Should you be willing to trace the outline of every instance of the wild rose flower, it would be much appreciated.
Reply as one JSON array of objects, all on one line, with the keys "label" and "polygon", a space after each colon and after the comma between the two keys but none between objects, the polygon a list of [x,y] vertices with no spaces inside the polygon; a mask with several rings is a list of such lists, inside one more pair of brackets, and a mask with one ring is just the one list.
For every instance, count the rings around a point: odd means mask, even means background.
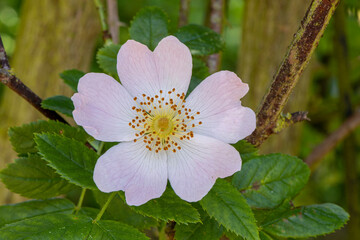
[{"label": "wild rose flower", "polygon": [[234,73],[227,71],[220,71],[208,77],[185,99],[192,73],[192,59],[189,49],[176,38],[169,36],[160,41],[153,53],[144,45],[130,39],[120,49],[117,58],[117,69],[122,85],[111,77],[101,73],[88,73],[80,79],[77,93],[72,97],[75,107],[73,115],[77,124],[83,126],[87,133],[100,141],[122,142],[110,149],[98,159],[94,172],[94,181],[102,192],[125,191],[126,200],[129,205],[141,205],[152,199],[160,197],[166,188],[168,178],[175,193],[181,198],[187,201],[198,201],[206,195],[219,177],[223,178],[233,174],[241,169],[241,159],[239,153],[228,143],[235,143],[252,133],[255,128],[255,114],[251,109],[241,106],[240,99],[248,92],[248,85],[242,82]]}]

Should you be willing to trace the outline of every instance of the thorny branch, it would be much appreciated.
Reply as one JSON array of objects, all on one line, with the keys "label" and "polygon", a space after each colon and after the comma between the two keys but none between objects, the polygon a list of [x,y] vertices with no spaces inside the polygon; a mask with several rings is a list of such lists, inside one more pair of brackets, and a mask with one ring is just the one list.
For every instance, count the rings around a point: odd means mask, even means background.
[{"label": "thorny branch", "polygon": [[340,0],[313,0],[306,14],[301,23],[300,27],[294,37],[287,53],[276,75],[275,75],[269,91],[264,98],[257,116],[257,126],[255,130],[247,139],[248,141],[256,146],[260,146],[270,135],[274,133],[274,129],[282,111],[288,100],[289,96],[296,84],[301,74],[308,63],[313,53],[317,46],[322,35]]},{"label": "thorny branch", "polygon": [[360,126],[360,109],[359,109],[351,116],[335,131],[326,138],[321,144],[314,148],[310,155],[306,158],[305,162],[313,169],[315,168],[318,163],[322,160],[325,155],[329,152],[342,140],[358,127]]},{"label": "thorny branch", "polygon": [[114,44],[118,44],[119,42],[119,28],[121,24],[119,20],[118,9],[118,5],[117,0],[107,0],[107,9],[108,15],[107,19],[108,21],[109,29],[111,36],[112,40]]},{"label": "thorny branch", "polygon": [[56,120],[64,123],[68,123],[61,116],[54,111],[48,110],[41,107],[42,99],[31,90],[19,79],[13,74],[8,71],[10,71],[10,67],[4,46],[0,35],[0,61],[1,65],[0,72],[0,81],[27,101],[41,113],[48,118],[52,120]]}]

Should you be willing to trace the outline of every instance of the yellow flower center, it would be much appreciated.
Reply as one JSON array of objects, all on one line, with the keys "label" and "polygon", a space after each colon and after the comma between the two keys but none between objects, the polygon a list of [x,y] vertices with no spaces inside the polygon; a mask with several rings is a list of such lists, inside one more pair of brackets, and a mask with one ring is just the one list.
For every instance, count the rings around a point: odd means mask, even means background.
[{"label": "yellow flower center", "polygon": [[203,123],[201,121],[195,122],[195,117],[201,113],[199,112],[194,112],[189,108],[185,108],[185,94],[176,93],[175,88],[165,94],[161,89],[159,94],[152,97],[142,94],[143,99],[141,102],[137,97],[133,98],[137,105],[132,107],[132,110],[136,111],[136,116],[129,123],[130,127],[136,130],[134,141],[143,141],[150,152],[154,150],[157,154],[160,150],[176,152],[177,150],[181,150],[180,142],[184,140],[189,140],[195,135],[191,129]]},{"label": "yellow flower center", "polygon": [[160,138],[164,138],[171,134],[171,133],[173,130],[174,125],[172,121],[172,119],[170,119],[167,117],[162,116],[158,116],[153,119],[153,123],[152,126],[156,133]]}]

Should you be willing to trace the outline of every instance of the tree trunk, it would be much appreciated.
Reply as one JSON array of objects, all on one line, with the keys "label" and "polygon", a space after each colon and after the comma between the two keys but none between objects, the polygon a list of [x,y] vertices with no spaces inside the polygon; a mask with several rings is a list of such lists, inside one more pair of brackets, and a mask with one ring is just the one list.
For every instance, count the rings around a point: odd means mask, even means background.
[{"label": "tree trunk", "polygon": [[[30,0],[25,0],[22,7],[21,19],[18,33],[16,41],[16,47],[11,66],[17,77],[42,98],[61,94],[70,96],[71,92],[68,87],[63,84],[58,75],[61,72],[65,70],[75,68],[88,71],[93,55],[96,39],[100,32],[97,13],[92,1],[82,0],[71,1],[69,0],[40,0],[36,1]],[[0,107],[0,145],[1,161],[0,168],[4,168],[6,164],[12,161],[16,156],[10,145],[6,130],[11,126],[15,126],[30,122],[43,117],[25,101],[10,90],[6,88]],[[0,204],[8,203],[21,200],[20,197],[6,190],[2,183],[0,187]]]},{"label": "tree trunk", "polygon": [[[269,87],[273,77],[278,69],[290,43],[294,34],[297,30],[304,15],[311,1],[309,0],[302,1],[294,0],[247,0],[245,4],[243,28],[242,38],[237,71],[241,79],[249,84],[250,90],[244,99],[245,105],[249,106],[254,109],[258,108],[262,99]],[[262,145],[262,152],[279,152],[295,153],[298,143],[297,139],[301,130],[298,126],[291,126],[290,129],[285,130],[279,134],[272,137]],[[289,100],[286,110],[292,112],[303,110],[305,109],[307,100],[305,92],[308,86],[308,82],[307,71],[305,71]]]}]

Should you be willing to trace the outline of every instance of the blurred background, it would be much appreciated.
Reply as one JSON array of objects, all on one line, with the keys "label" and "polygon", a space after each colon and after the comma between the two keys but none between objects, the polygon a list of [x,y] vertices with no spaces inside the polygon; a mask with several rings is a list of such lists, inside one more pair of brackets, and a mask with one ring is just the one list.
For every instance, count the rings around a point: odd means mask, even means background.
[{"label": "blurred background", "polygon": [[[61,94],[70,96],[71,92],[63,84],[58,75],[62,71],[75,68],[85,71],[100,71],[96,63],[95,56],[96,50],[103,44],[97,10],[92,1],[80,0],[75,1],[65,0],[0,0],[0,33],[14,72],[19,78],[42,98]],[[299,123],[270,138],[260,149],[262,153],[279,152],[296,155],[303,159],[309,157],[316,146],[321,143],[360,107],[360,0],[342,0],[310,62],[299,81],[284,112],[308,111],[311,121]],[[188,5],[188,23],[192,23],[210,26],[211,4],[215,2],[222,10],[223,19],[218,29],[225,41],[225,48],[221,57],[221,66],[210,67],[210,72],[220,69],[224,69],[236,72],[250,87],[248,95],[242,100],[243,104],[256,110],[268,88],[273,76],[276,72],[297,29],[311,1],[307,0],[184,0]],[[360,129],[356,129],[312,166],[312,177],[304,190],[296,199],[295,204],[307,204],[333,202],[345,208],[351,214],[351,219],[346,228],[323,239],[360,239],[360,163]],[[11,126],[19,125],[43,118],[27,103],[14,93],[0,85],[0,169],[16,157],[11,148],[6,130]],[[170,19],[170,32],[174,32],[179,24],[180,0],[117,0],[120,23],[119,42],[123,43],[129,38],[128,27],[133,16],[144,6],[158,6],[166,12]],[[0,204],[22,201],[22,198],[8,191],[0,184]]]}]

